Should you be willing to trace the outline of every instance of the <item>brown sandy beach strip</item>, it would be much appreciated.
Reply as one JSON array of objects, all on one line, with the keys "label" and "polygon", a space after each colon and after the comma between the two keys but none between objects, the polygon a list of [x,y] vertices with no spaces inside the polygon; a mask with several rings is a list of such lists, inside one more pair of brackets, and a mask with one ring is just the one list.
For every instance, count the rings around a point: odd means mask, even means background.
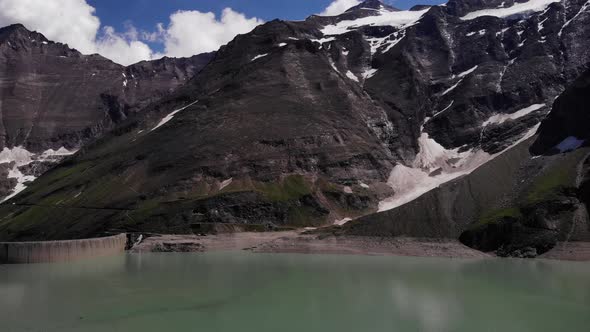
[{"label": "brown sandy beach strip", "polygon": [[168,252],[199,252],[245,250],[260,253],[308,253],[331,254],[381,255],[415,256],[434,257],[465,258],[479,258],[490,257],[490,255],[469,248],[455,240],[441,240],[406,238],[355,237],[351,236],[331,236],[323,237],[305,234],[295,231],[286,232],[256,233],[240,233],[203,236],[185,235],[165,235],[147,238],[140,244],[133,248],[131,252]]}]

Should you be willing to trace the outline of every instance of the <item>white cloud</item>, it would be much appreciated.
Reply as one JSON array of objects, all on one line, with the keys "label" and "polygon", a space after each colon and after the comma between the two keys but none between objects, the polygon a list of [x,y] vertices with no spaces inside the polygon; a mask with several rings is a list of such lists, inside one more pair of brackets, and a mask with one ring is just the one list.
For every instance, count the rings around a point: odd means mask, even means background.
[{"label": "white cloud", "polygon": [[347,10],[361,3],[361,1],[357,0],[335,0],[321,13],[318,15],[327,16],[333,16],[341,14]]},{"label": "white cloud", "polygon": [[120,64],[127,65],[142,60],[151,58],[152,52],[146,44],[138,40],[136,30],[131,27],[123,34],[119,34],[111,27],[107,26],[103,28],[100,35],[100,20],[95,14],[95,9],[83,0],[0,0],[0,27],[16,23],[22,23],[29,29],[41,32],[50,40],[66,43],[71,47],[76,49],[85,54],[99,53]]},{"label": "white cloud", "polygon": [[137,40],[137,32],[134,28],[125,32],[124,34],[120,34],[116,33],[113,27],[107,26],[103,30],[103,34],[96,42],[96,49],[98,53],[121,64],[127,65],[144,60],[148,60],[152,58],[152,51],[148,45],[142,42]]},{"label": "white cloud", "polygon": [[234,11],[230,8],[225,8],[222,13],[220,20],[216,18],[215,14],[210,12],[204,13],[197,11],[180,11],[173,13],[170,17],[170,25],[165,29],[160,25],[158,30],[164,40],[165,48],[165,54],[176,57],[189,56],[200,53],[215,51],[221,46],[232,40],[236,35],[249,32],[258,25],[264,22],[256,18],[248,18],[244,15]]},{"label": "white cloud", "polygon": [[[163,56],[191,56],[199,53],[214,51],[234,38],[238,34],[248,32],[264,21],[256,18],[250,18],[229,8],[224,9],[219,19],[212,13],[204,13],[197,11],[179,11],[172,14],[167,28],[160,22],[152,32],[138,32],[130,23],[126,23],[126,32],[117,32],[113,27],[107,26],[101,27],[100,19],[95,15],[95,9],[84,0],[0,0],[0,27],[20,22],[29,29],[41,32],[50,40],[65,43],[85,54],[98,53],[120,64],[127,65],[143,60],[147,60]],[[164,53],[154,53],[146,42],[163,43]]]},{"label": "white cloud", "polygon": [[43,33],[47,38],[65,43],[85,53],[91,53],[95,51],[95,47],[94,43],[97,32],[100,26],[100,20],[94,15],[95,9],[87,4],[84,0],[0,0],[0,25],[4,26],[15,23],[22,23],[29,29],[36,30]]}]

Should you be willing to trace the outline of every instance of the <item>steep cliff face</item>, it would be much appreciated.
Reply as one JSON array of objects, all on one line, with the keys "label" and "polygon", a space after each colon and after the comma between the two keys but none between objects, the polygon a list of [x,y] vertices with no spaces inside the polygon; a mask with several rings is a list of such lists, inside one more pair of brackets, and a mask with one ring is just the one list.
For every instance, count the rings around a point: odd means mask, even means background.
[{"label": "steep cliff face", "polygon": [[[374,211],[397,208],[444,183],[465,176],[533,135],[557,95],[587,66],[590,27],[584,1],[489,2],[457,0],[442,6],[420,6],[404,12],[370,0],[336,17],[313,16],[302,22],[272,21],[238,37],[218,51],[214,59],[191,82],[144,110],[142,118],[129,118],[119,128],[41,178],[3,210],[12,218],[0,227],[0,233],[6,238],[89,236],[108,229],[129,228],[156,231],[189,231],[191,222],[266,223],[307,226],[339,222]],[[65,211],[59,224],[52,223],[47,210],[57,206]],[[22,220],[32,218],[36,221],[25,225]]]},{"label": "steep cliff face", "polygon": [[[40,175],[47,167],[43,166],[72,153],[87,141],[94,139],[127,117],[172,91],[191,78],[206,65],[213,55],[207,54],[185,59],[164,59],[136,64],[126,68],[98,55],[83,55],[65,45],[47,40],[41,33],[28,31],[23,25],[13,25],[0,29],[0,129],[0,162],[13,164],[8,178],[1,177],[2,187],[0,198],[15,192],[14,188]],[[19,167],[29,166],[35,161],[34,172],[23,172]]]}]

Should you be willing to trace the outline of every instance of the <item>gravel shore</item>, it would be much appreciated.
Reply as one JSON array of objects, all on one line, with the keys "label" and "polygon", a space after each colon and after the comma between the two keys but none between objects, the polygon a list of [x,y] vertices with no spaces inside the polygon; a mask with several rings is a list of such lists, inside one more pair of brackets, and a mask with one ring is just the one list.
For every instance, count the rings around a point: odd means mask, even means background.
[{"label": "gravel shore", "polygon": [[482,258],[491,256],[465,246],[456,240],[441,240],[406,238],[394,238],[343,236],[323,236],[307,234],[297,231],[290,231],[286,232],[252,233],[239,233],[202,236],[190,235],[166,235],[150,237],[132,248],[131,252],[201,252],[243,250],[259,253],[302,253],[372,255],[390,255],[436,257],[463,258]]}]

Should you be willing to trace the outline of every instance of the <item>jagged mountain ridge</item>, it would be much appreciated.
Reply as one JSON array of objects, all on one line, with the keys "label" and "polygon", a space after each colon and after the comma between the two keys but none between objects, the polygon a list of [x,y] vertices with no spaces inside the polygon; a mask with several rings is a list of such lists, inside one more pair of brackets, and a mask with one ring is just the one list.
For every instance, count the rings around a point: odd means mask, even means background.
[{"label": "jagged mountain ridge", "polygon": [[[135,119],[77,155],[67,163],[44,176],[13,202],[38,206],[58,202],[60,207],[101,207],[101,213],[77,210],[49,231],[43,226],[49,218],[36,216],[38,222],[21,230],[18,216],[0,230],[7,238],[88,236],[114,227],[156,231],[187,230],[193,222],[271,223],[297,225],[318,225],[375,211],[380,203],[389,209],[452,178],[471,172],[494,156],[531,135],[565,85],[587,67],[587,48],[581,46],[590,32],[582,2],[554,3],[533,1],[534,6],[514,13],[520,3],[452,1],[445,6],[419,7],[407,12],[387,9],[349,11],[337,17],[311,17],[303,22],[272,21],[236,38],[221,49],[201,73],[181,89],[145,111],[146,118]],[[102,196],[104,183],[126,189],[118,195]],[[16,215],[41,213],[42,207],[16,207]],[[83,173],[93,169],[92,176],[68,173],[74,170]],[[414,183],[391,181],[402,178],[417,179]],[[99,183],[93,178],[118,175]],[[477,16],[484,9],[487,15]]]},{"label": "jagged mountain ridge", "polygon": [[[0,112],[2,120],[0,126],[0,143],[3,178],[0,193],[2,197],[14,190],[14,186],[39,175],[49,166],[44,164],[50,163],[80,148],[83,144],[96,138],[119,122],[169,93],[195,75],[211,59],[212,54],[199,55],[189,58],[177,59],[165,58],[153,61],[145,61],[126,67],[117,64],[99,55],[84,55],[66,45],[50,41],[39,33],[30,31],[19,24],[0,29]],[[31,160],[37,160],[34,172],[19,174],[18,166],[30,166]]]}]

